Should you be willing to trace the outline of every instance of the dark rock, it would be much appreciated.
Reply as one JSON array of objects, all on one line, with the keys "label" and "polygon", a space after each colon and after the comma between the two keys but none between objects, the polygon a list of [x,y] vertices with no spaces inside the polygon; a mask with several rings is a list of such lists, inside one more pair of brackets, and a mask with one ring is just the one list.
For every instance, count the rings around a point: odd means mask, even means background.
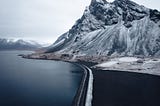
[{"label": "dark rock", "polygon": [[154,10],[150,9],[150,19],[156,23],[159,21],[160,21],[160,12],[158,10]]},{"label": "dark rock", "polygon": [[128,28],[132,27],[132,25],[129,21],[128,23],[124,23],[124,25],[127,29]]},{"label": "dark rock", "polygon": [[144,61],[142,60],[137,60],[137,63],[144,63]]}]

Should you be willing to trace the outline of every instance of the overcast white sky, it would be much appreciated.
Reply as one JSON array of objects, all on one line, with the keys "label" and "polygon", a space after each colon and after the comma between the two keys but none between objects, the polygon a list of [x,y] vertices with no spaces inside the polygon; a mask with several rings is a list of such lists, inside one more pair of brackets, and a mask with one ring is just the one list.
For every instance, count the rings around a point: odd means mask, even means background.
[{"label": "overcast white sky", "polygon": [[[48,42],[53,43],[57,38],[59,36],[70,29],[77,19],[81,17],[85,8],[85,7],[89,5],[91,0],[0,0],[0,38],[14,38],[31,39],[44,42]],[[159,10],[160,10],[160,0],[132,0],[147,7],[151,8],[155,8]],[[107,0],[110,1],[114,1],[112,0]]]}]

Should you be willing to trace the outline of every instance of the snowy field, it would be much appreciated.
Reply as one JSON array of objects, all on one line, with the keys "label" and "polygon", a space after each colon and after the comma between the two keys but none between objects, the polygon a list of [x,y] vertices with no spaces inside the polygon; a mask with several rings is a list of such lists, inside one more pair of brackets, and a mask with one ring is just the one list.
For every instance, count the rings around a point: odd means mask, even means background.
[{"label": "snowy field", "polygon": [[133,72],[144,73],[156,75],[160,75],[160,59],[156,58],[145,58],[129,57],[123,57],[119,58],[113,58],[108,61],[102,63],[95,66],[97,68],[101,68],[103,70],[113,70],[126,71]]}]

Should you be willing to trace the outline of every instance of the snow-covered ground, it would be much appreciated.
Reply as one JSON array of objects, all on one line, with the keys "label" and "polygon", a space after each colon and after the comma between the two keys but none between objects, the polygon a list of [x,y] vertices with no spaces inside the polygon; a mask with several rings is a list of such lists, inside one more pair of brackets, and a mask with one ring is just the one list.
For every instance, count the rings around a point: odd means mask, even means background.
[{"label": "snow-covered ground", "polygon": [[121,57],[119,58],[113,58],[108,61],[102,63],[95,66],[97,68],[101,68],[103,70],[113,70],[126,71],[133,72],[144,73],[156,75],[160,75],[160,58],[145,58],[129,57]]}]

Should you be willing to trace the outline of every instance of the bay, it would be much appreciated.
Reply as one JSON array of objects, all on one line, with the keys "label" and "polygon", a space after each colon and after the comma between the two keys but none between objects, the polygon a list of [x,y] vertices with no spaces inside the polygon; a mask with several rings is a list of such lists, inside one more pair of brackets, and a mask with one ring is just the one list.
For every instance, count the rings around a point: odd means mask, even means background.
[{"label": "bay", "polygon": [[18,56],[18,54],[27,54],[32,52],[24,51],[0,51],[0,106],[70,106],[78,89],[82,77],[83,71],[79,66],[70,63],[57,61],[47,60],[41,60],[25,59]]}]

